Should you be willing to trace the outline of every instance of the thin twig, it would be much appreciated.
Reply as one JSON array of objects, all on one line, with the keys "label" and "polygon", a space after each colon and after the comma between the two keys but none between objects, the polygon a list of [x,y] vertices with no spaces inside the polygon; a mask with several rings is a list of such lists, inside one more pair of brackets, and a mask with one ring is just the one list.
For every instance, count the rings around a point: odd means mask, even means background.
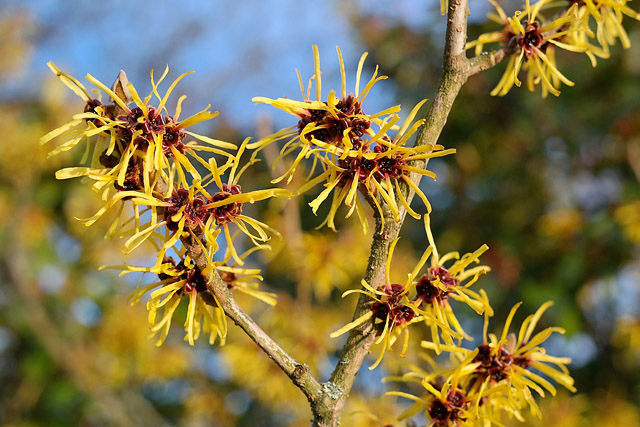
[{"label": "thin twig", "polygon": [[[287,374],[295,385],[299,387],[312,405],[321,395],[321,385],[312,375],[307,365],[299,363],[278,345],[237,303],[232,293],[217,272],[213,271],[207,284],[207,289],[216,299],[208,298],[206,293],[201,294],[208,304],[214,305],[217,303],[228,317],[248,335],[260,348],[266,354]],[[207,258],[199,242],[190,236],[180,238],[187,253],[201,271],[206,271],[209,266]],[[166,194],[168,190],[167,184],[161,178],[157,183],[154,191],[160,194]]]},{"label": "thin twig", "polygon": [[[312,405],[321,396],[321,385],[312,375],[308,366],[299,363],[279,346],[237,303],[226,284],[217,273],[213,272],[207,285],[208,290],[215,296],[217,302],[227,316],[231,319],[288,375],[295,385],[299,387]],[[198,243],[185,237],[182,241],[190,257],[195,261],[198,268],[202,271],[208,267],[207,259]]]},{"label": "thin twig", "polygon": [[506,46],[498,50],[487,52],[483,52],[479,55],[473,58],[469,59],[469,66],[467,74],[469,77],[491,68],[503,61],[508,56],[512,54],[514,50],[508,49]]}]

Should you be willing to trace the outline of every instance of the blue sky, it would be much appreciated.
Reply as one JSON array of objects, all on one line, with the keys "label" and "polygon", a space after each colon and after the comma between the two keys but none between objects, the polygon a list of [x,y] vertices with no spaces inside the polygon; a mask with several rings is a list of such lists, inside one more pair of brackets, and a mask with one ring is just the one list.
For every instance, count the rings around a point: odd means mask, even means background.
[{"label": "blue sky", "polygon": [[[254,106],[250,99],[254,96],[281,97],[300,97],[295,69],[299,67],[304,80],[313,74],[312,44],[317,44],[320,48],[324,87],[340,88],[339,71],[335,45],[341,46],[345,59],[349,87],[353,87],[356,66],[363,49],[350,25],[349,16],[355,14],[375,14],[389,21],[400,20],[415,28],[428,28],[437,14],[439,2],[432,0],[406,0],[392,1],[372,0],[328,1],[272,0],[240,2],[181,0],[134,1],[111,0],[98,3],[87,0],[70,1],[54,0],[6,1],[2,2],[2,12],[9,13],[17,8],[26,9],[33,16],[35,24],[34,48],[29,65],[20,79],[0,89],[14,96],[26,91],[35,91],[40,86],[31,84],[47,75],[46,61],[52,60],[63,70],[81,79],[88,72],[110,85],[121,68],[127,71],[130,80],[144,93],[149,89],[148,71],[153,68],[161,72],[167,64],[171,67],[170,79],[186,71],[196,71],[181,83],[177,92],[189,94],[184,113],[193,113],[209,104],[235,126],[251,133],[258,115],[270,114],[276,126],[289,126],[290,118],[265,106]],[[371,111],[388,107],[394,103],[394,86],[390,80],[378,85],[367,100],[366,107]]]}]

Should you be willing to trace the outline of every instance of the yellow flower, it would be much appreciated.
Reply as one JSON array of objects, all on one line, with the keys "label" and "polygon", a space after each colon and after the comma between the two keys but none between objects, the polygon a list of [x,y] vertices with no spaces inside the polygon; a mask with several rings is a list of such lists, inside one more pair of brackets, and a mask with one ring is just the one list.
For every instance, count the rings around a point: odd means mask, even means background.
[{"label": "yellow flower", "polygon": [[162,216],[149,215],[149,220],[143,227],[135,222],[135,229],[121,234],[130,234],[131,236],[125,243],[125,253],[133,250],[146,240],[150,240],[158,252],[157,259],[157,267],[161,264],[166,252],[177,245],[181,238],[189,236],[200,245],[210,263],[219,248],[216,240],[221,231],[214,227],[215,221],[210,210],[205,206],[210,195],[197,182],[187,189],[180,188],[174,191],[172,195],[161,202]]},{"label": "yellow flower", "polygon": [[[179,98],[174,115],[169,115],[166,105],[169,97],[180,80],[192,72],[182,74],[170,86],[164,95],[160,95],[158,87],[168,73],[168,66],[159,80],[155,83],[153,69],[151,75],[152,92],[142,100],[135,88],[122,73],[112,90],[88,73],[86,78],[108,96],[115,104],[106,105],[94,98],[78,80],[59,70],[51,61],[48,66],[63,82],[86,102],[84,113],[75,115],[73,120],[41,138],[42,145],[58,137],[69,138],[49,154],[54,155],[72,148],[84,139],[99,136],[95,144],[87,144],[85,159],[93,151],[93,166],[100,164],[109,169],[119,167],[117,185],[124,187],[127,170],[136,165],[142,166],[140,187],[148,193],[153,189],[150,184],[153,172],[162,171],[162,177],[169,181],[167,174],[174,167],[182,185],[187,186],[184,176],[184,169],[196,179],[200,179],[199,174],[185,155],[189,155],[201,163],[208,164],[196,152],[201,151],[230,156],[224,149],[236,150],[235,144],[209,138],[186,130],[190,126],[216,117],[218,112],[209,112],[209,107],[183,120],[179,120],[185,95]],[[148,104],[155,95],[159,102],[155,107]],[[184,142],[188,135],[201,142]],[[129,107],[131,100],[135,106]],[[81,124],[84,128],[77,129]]]},{"label": "yellow flower", "polygon": [[[418,147],[407,147],[406,143],[423,124],[424,120],[413,121],[419,110],[427,100],[423,100],[415,106],[401,126],[396,127],[399,117],[394,114],[388,116],[383,120],[381,129],[370,138],[360,140],[358,150],[345,150],[341,156],[329,155],[323,163],[324,172],[301,187],[297,193],[305,192],[319,183],[324,182],[325,189],[309,204],[315,214],[323,202],[333,193],[331,207],[325,220],[321,225],[327,224],[329,228],[335,231],[334,221],[337,210],[343,202],[349,209],[346,218],[356,212],[366,235],[369,229],[361,202],[358,196],[358,189],[362,192],[370,203],[375,206],[384,224],[384,216],[380,202],[384,202],[391,210],[396,221],[400,221],[400,211],[398,201],[412,217],[419,219],[420,215],[412,209],[401,190],[400,183],[403,182],[413,189],[426,206],[427,212],[431,212],[431,206],[426,196],[410,178],[409,173],[414,172],[436,180],[436,175],[430,171],[412,166],[413,161],[444,156],[455,152],[455,148],[446,150],[442,145],[425,145]],[[395,136],[391,139],[387,133],[395,129]]]},{"label": "yellow flower", "polygon": [[[427,213],[431,213],[431,206],[426,196],[422,191],[410,178],[409,174],[413,172],[436,180],[436,174],[423,168],[418,168],[411,165],[416,161],[445,156],[456,152],[456,149],[446,149],[441,145],[426,144],[416,147],[406,147],[407,142],[418,130],[424,123],[424,119],[413,122],[419,110],[427,100],[425,99],[414,107],[392,139],[383,132],[390,125],[394,125],[388,129],[394,129],[398,119],[395,115],[382,130],[372,137],[368,144],[374,153],[373,160],[374,166],[365,184],[370,193],[375,194],[374,188],[387,204],[393,213],[395,221],[400,221],[399,210],[396,197],[412,217],[420,220],[420,215],[411,208],[402,191],[399,184],[402,181],[409,186],[422,201],[427,209]],[[381,217],[384,223],[384,217],[380,211]]]},{"label": "yellow flower", "polygon": [[[174,248],[180,261],[176,262],[172,256],[164,257],[160,263],[152,267],[141,267],[128,265],[100,267],[121,270],[121,275],[137,272],[143,273],[138,286],[130,298],[133,305],[150,291],[150,298],[146,305],[149,312],[149,323],[152,332],[151,336],[158,336],[157,345],[161,345],[169,332],[172,318],[184,296],[188,301],[187,317],[184,324],[186,332],[185,338],[192,346],[202,332],[209,334],[209,341],[212,345],[219,337],[221,344],[224,344],[227,330],[226,319],[215,298],[207,289],[207,282],[211,276],[211,272],[215,271],[226,284],[230,290],[242,292],[258,299],[272,306],[276,304],[276,294],[260,291],[256,280],[262,280],[259,269],[250,269],[240,268],[236,265],[227,265],[231,255],[228,249],[223,260],[214,262],[209,258],[209,266],[202,272],[185,252],[184,247]],[[141,285],[145,274],[157,274],[159,280],[147,285]],[[257,250],[270,249],[267,245],[252,247],[240,256],[242,260]],[[207,253],[208,258],[213,253]]]},{"label": "yellow flower", "polygon": [[[394,241],[390,247],[386,267],[386,282],[378,289],[374,289],[363,279],[361,283],[365,290],[350,290],[343,293],[343,297],[355,293],[365,294],[372,299],[370,311],[331,334],[331,337],[337,337],[373,318],[374,324],[378,329],[379,335],[376,344],[383,343],[377,360],[369,369],[374,369],[381,361],[386,350],[391,349],[399,335],[398,326],[406,333],[400,357],[404,357],[408,344],[408,325],[423,320],[430,329],[434,347],[440,352],[440,335],[448,345],[453,345],[453,338],[462,339],[471,339],[462,329],[449,303],[449,298],[464,302],[479,314],[493,315],[486,293],[482,290],[477,293],[467,288],[475,283],[480,275],[490,271],[488,267],[482,266],[466,269],[470,264],[478,262],[478,257],[489,248],[485,244],[475,252],[462,257],[456,252],[439,257],[430,229],[428,215],[425,215],[425,225],[430,244],[407,279],[404,285],[391,282],[389,275],[393,253],[398,240]],[[431,266],[426,273],[418,279],[420,272],[431,257]],[[452,259],[458,259],[448,268],[444,268],[444,263]]]},{"label": "yellow flower", "polygon": [[[462,389],[468,393],[480,393],[484,391],[499,388],[499,392],[495,391],[487,401],[475,403],[479,412],[486,418],[497,422],[500,418],[500,414],[505,411],[519,420],[523,420],[520,410],[528,406],[534,415],[541,417],[541,413],[532,395],[532,389],[543,398],[546,390],[555,396],[557,390],[550,382],[538,374],[529,369],[532,368],[546,375],[572,392],[576,391],[566,365],[572,361],[568,358],[549,356],[541,345],[553,332],[564,333],[562,328],[550,327],[533,336],[533,332],[542,314],[551,306],[553,302],[547,302],[538,309],[535,314],[528,316],[524,321],[517,336],[508,332],[516,311],[521,303],[516,304],[509,314],[500,337],[487,333],[489,316],[485,316],[484,336],[483,343],[474,350],[451,345],[441,346],[441,349],[451,353],[453,361],[458,364],[454,371],[462,369],[469,374],[460,383]],[[407,378],[421,377],[423,381],[432,381],[440,375],[448,375],[452,370],[437,370],[429,374],[419,373],[408,374]],[[435,344],[424,340],[421,347],[436,350]]]},{"label": "yellow flower", "polygon": [[[99,97],[95,99],[81,82],[59,70],[51,61],[48,66],[64,83],[86,102],[85,111],[74,116],[72,121],[50,132],[39,140],[43,145],[58,137],[65,141],[49,154],[54,155],[71,149],[85,139],[87,143],[83,163],[92,155],[91,165],[87,167],[73,167],[62,169],[55,174],[58,179],[64,179],[83,176],[95,181],[93,189],[100,192],[105,205],[92,217],[84,222],[90,226],[108,210],[123,201],[131,200],[134,205],[158,206],[174,193],[174,184],[179,188],[190,188],[184,171],[188,172],[196,182],[201,180],[200,174],[191,163],[187,155],[206,166],[210,164],[196,153],[201,151],[233,157],[223,149],[237,149],[234,144],[209,138],[186,130],[190,126],[215,117],[218,113],[209,111],[209,107],[190,117],[180,121],[181,106],[186,96],[179,98],[174,115],[169,115],[166,105],[169,97],[180,80],[189,73],[183,74],[174,81],[164,95],[160,95],[158,87],[168,73],[168,67],[157,83],[151,70],[152,92],[142,101],[133,85],[126,80],[126,76],[122,72],[112,90],[90,75],[86,78],[108,96],[115,104],[103,104]],[[153,107],[148,104],[154,96],[159,100],[158,106]],[[159,184],[162,180],[167,189],[160,193]],[[185,141],[188,135],[200,141]],[[132,99],[135,107],[128,107]],[[135,220],[139,221],[137,207]],[[153,216],[157,215],[154,209]]]},{"label": "yellow flower", "polygon": [[[399,419],[409,418],[424,410],[426,415],[431,421],[429,425],[441,427],[450,426],[463,426],[474,427],[488,420],[482,418],[476,409],[479,401],[485,401],[497,392],[503,390],[504,386],[492,389],[466,390],[464,386],[466,379],[473,371],[475,365],[472,361],[478,351],[470,352],[465,359],[451,372],[447,376],[443,382],[441,378],[436,381],[431,378],[427,377],[417,382],[426,390],[422,396],[416,396],[408,393],[392,391],[385,394],[407,398],[416,402],[400,415]],[[415,382],[412,377],[408,381]]]},{"label": "yellow flower", "polygon": [[[530,0],[526,1],[525,13],[517,11],[513,17],[509,18],[495,0],[489,0],[497,12],[489,15],[490,20],[502,25],[502,30],[480,35],[477,40],[467,43],[467,49],[475,47],[476,55],[480,54],[486,44],[500,42],[509,49],[516,48],[518,51],[510,57],[504,75],[491,94],[503,96],[515,85],[520,86],[518,75],[521,69],[527,70],[527,88],[532,91],[536,85],[541,84],[543,98],[549,93],[558,96],[561,82],[572,87],[573,83],[557,69],[555,58],[555,47],[575,52],[582,52],[586,54],[594,67],[598,64],[596,58],[606,58],[610,56],[609,48],[619,38],[624,48],[630,47],[629,38],[622,24],[624,15],[640,20],[640,15],[627,5],[628,0],[584,0],[561,3],[553,0],[540,0],[531,7]],[[547,23],[539,12],[547,9],[554,9],[558,11],[557,18]],[[593,20],[596,25],[595,33],[590,27]],[[596,39],[600,46],[592,44],[590,39]]]},{"label": "yellow flower", "polygon": [[[458,321],[450,304],[449,299],[457,300],[466,304],[479,314],[493,316],[493,311],[489,304],[488,298],[483,289],[476,292],[469,289],[478,279],[483,274],[491,270],[486,266],[467,267],[478,262],[480,255],[488,250],[488,246],[484,245],[474,252],[466,254],[460,258],[459,252],[453,252],[440,256],[437,249],[430,227],[429,215],[425,215],[425,227],[429,243],[430,253],[424,255],[418,266],[418,270],[422,268],[430,254],[430,267],[427,272],[419,278],[415,284],[416,294],[416,299],[419,303],[418,313],[422,315],[430,330],[434,347],[439,354],[441,348],[440,335],[447,345],[453,345],[453,339],[471,339],[464,331]],[[450,260],[455,260],[454,264],[444,267]]]},{"label": "yellow flower", "polygon": [[[365,135],[374,136],[375,132],[371,128],[371,124],[381,124],[380,117],[399,111],[399,105],[372,115],[365,114],[362,109],[362,104],[375,83],[388,77],[378,75],[377,67],[364,89],[360,90],[360,83],[363,66],[368,53],[363,54],[359,62],[356,77],[355,92],[347,95],[344,63],[340,49],[337,50],[340,62],[342,83],[341,98],[337,97],[335,91],[330,91],[327,100],[323,101],[322,94],[319,49],[314,45],[315,74],[309,81],[306,93],[299,71],[298,75],[303,101],[296,101],[285,98],[271,99],[263,97],[255,97],[251,100],[257,103],[267,103],[299,118],[298,125],[283,129],[271,136],[252,144],[247,148],[259,150],[269,144],[286,139],[278,160],[299,149],[295,159],[287,171],[273,182],[278,182],[285,178],[290,182],[297,167],[304,158],[314,155],[314,168],[329,152],[342,157],[345,150],[357,150],[361,144],[360,139]],[[315,82],[315,100],[311,100],[311,92]]]},{"label": "yellow flower", "polygon": [[[252,191],[244,193],[238,183],[241,176],[255,161],[254,157],[239,170],[240,159],[248,144],[249,137],[242,144],[232,162],[227,164],[221,168],[216,167],[215,159],[210,159],[209,171],[211,172],[210,176],[205,177],[202,187],[208,201],[201,207],[209,212],[209,219],[206,223],[204,229],[205,235],[212,234],[211,227],[224,230],[225,239],[232,258],[239,265],[244,265],[243,261],[236,251],[228,225],[233,224],[257,246],[269,240],[271,234],[281,237],[279,232],[266,224],[253,218],[242,214],[243,203],[252,203],[274,197],[291,197],[291,191],[279,188],[274,188]],[[210,194],[203,188],[213,183],[219,188],[216,193]],[[228,169],[229,173],[225,183],[222,182],[221,176]]]},{"label": "yellow flower", "polygon": [[547,22],[539,13],[543,9],[554,7],[554,0],[540,0],[532,8],[530,0],[526,0],[525,12],[517,11],[512,18],[508,18],[504,11],[495,1],[491,2],[496,9],[497,14],[490,16],[493,21],[500,23],[504,28],[500,31],[481,35],[478,40],[468,43],[467,48],[475,47],[478,54],[483,50],[485,44],[496,42],[514,44],[518,50],[510,57],[504,74],[497,86],[492,90],[491,95],[503,96],[515,85],[520,86],[521,82],[518,78],[521,69],[527,70],[527,88],[533,91],[537,85],[541,86],[543,98],[549,93],[556,96],[560,93],[558,89],[562,83],[573,87],[573,82],[566,78],[557,68],[555,58],[555,49],[559,48],[576,52],[583,52],[591,50],[583,37],[576,35],[587,30],[582,25],[577,12],[578,6],[576,2],[557,18]]},{"label": "yellow flower", "polygon": [[[289,197],[290,191],[276,188],[243,193],[237,182],[242,174],[252,163],[248,163],[238,172],[238,165],[249,139],[245,139],[236,156],[220,168],[216,165],[215,159],[211,158],[207,165],[210,174],[204,177],[205,182],[196,181],[186,189],[175,186],[172,194],[164,199],[155,202],[157,208],[151,207],[151,214],[148,221],[142,226],[135,220],[134,228],[120,233],[131,237],[125,242],[125,251],[130,252],[149,239],[158,250],[157,267],[161,264],[165,254],[170,248],[174,248],[183,237],[189,237],[200,245],[209,263],[213,263],[213,256],[219,248],[217,241],[219,234],[224,231],[227,247],[230,255],[239,266],[243,264],[242,257],[237,254],[229,227],[230,223],[234,224],[258,246],[270,239],[269,233],[279,236],[278,232],[264,223],[242,214],[243,204],[280,196]],[[204,188],[213,182],[220,190],[212,194]],[[229,173],[227,183],[222,183],[221,174]]]},{"label": "yellow flower", "polygon": [[209,334],[209,344],[214,344],[218,338],[223,346],[225,341],[227,330],[226,318],[223,311],[219,307],[213,295],[208,292],[206,285],[209,276],[202,273],[188,256],[181,257],[180,262],[176,263],[172,257],[166,258],[159,268],[155,267],[148,268],[144,267],[124,266],[123,274],[134,272],[153,273],[158,275],[159,281],[143,286],[139,285],[131,298],[132,304],[137,303],[143,295],[151,292],[147,307],[149,311],[149,324],[152,332],[151,337],[158,336],[156,345],[162,345],[169,332],[173,315],[184,297],[188,298],[188,306],[186,319],[184,325],[186,333],[185,339],[192,346],[201,333]]},{"label": "yellow flower", "polygon": [[[415,269],[404,285],[391,282],[389,275],[392,257],[398,238],[390,246],[385,273],[385,283],[378,289],[374,289],[362,278],[361,283],[365,290],[350,290],[343,293],[343,297],[357,292],[369,296],[372,300],[369,311],[352,322],[330,334],[332,338],[338,337],[372,318],[379,335],[374,344],[382,344],[377,360],[368,368],[371,370],[378,366],[387,350],[391,349],[399,335],[397,331],[400,327],[405,334],[400,356],[404,357],[408,347],[409,339],[408,325],[420,321],[420,316],[416,317],[417,305],[409,295],[413,284],[413,280],[418,272],[419,268]],[[430,248],[425,252],[428,256]]]},{"label": "yellow flower", "polygon": [[[298,126],[284,129],[247,147],[255,149],[254,158],[264,146],[285,139],[279,160],[294,152],[299,152],[288,170],[272,182],[278,182],[287,177],[290,182],[296,169],[304,159],[312,157],[313,161],[307,183],[298,190],[298,195],[320,184],[324,184],[324,189],[310,204],[315,214],[323,202],[332,194],[331,206],[323,224],[335,231],[335,213],[343,203],[349,208],[346,217],[356,212],[366,235],[369,229],[361,200],[358,195],[359,190],[384,220],[382,204],[389,206],[396,221],[400,219],[399,204],[405,207],[411,216],[420,218],[419,214],[413,210],[400,190],[401,180],[414,189],[430,211],[430,205],[425,195],[408,177],[412,171],[435,179],[435,173],[411,166],[414,161],[442,156],[455,152],[438,145],[432,145],[410,148],[405,145],[425,121],[412,121],[425,100],[416,105],[402,125],[398,126],[400,106],[395,106],[372,115],[364,114],[361,105],[374,84],[386,76],[378,76],[377,68],[363,90],[359,91],[361,75],[366,53],[360,59],[356,77],[355,94],[347,95],[345,68],[340,49],[337,48],[341,66],[342,85],[340,98],[331,90],[326,101],[322,99],[320,64],[317,46],[314,45],[315,75],[310,79],[306,94],[301,82],[303,101],[297,101],[281,98],[275,100],[261,97],[254,98],[254,102],[270,104],[299,118]],[[311,101],[311,90],[315,82],[316,99]],[[318,168],[323,171],[314,177]],[[395,130],[393,139],[388,135]]]}]

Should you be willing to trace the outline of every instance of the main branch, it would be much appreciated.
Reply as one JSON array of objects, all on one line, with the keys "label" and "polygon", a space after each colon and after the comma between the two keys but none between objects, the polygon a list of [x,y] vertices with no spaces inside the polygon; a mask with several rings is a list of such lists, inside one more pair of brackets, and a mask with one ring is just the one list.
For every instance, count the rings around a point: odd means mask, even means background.
[{"label": "main branch", "polygon": [[[460,89],[467,79],[469,66],[465,53],[467,26],[467,0],[450,0],[449,6],[442,74],[437,92],[427,114],[425,124],[418,135],[415,145],[434,144],[438,139]],[[356,375],[376,338],[376,332],[372,319],[351,330],[338,363],[329,381],[323,385],[323,398],[312,407],[317,426],[337,426]],[[368,265],[364,278],[374,289],[384,284],[385,272],[385,265],[391,242],[397,238],[402,227],[406,211],[400,207],[400,222],[395,222],[390,211],[384,210],[384,224],[380,217],[376,221],[376,231],[373,238]],[[370,310],[371,299],[362,293],[358,301],[353,318],[355,320]],[[404,190],[410,202],[413,193],[408,187]],[[411,179],[419,184],[420,174],[412,174]],[[426,161],[420,161],[414,166],[425,167]]]}]

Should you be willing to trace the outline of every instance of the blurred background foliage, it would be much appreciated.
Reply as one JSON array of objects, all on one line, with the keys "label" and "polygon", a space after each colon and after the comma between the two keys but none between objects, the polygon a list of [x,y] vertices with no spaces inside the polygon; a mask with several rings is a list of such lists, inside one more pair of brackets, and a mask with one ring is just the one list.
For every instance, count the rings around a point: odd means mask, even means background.
[{"label": "blurred background foliage", "polygon": [[[365,112],[400,102],[408,108],[434,92],[440,68],[443,26],[436,2],[426,0],[318,2],[275,0],[243,4],[184,1],[178,11],[172,2],[65,2],[56,0],[23,2],[0,0],[0,378],[0,422],[4,425],[307,425],[311,415],[303,397],[271,361],[235,327],[231,326],[226,347],[210,347],[201,341],[192,349],[183,340],[178,323],[161,349],[146,339],[148,329],[144,305],[129,306],[126,299],[138,280],[96,270],[100,265],[121,263],[120,242],[104,242],[107,219],[88,229],[73,218],[89,216],[99,206],[95,195],[78,181],[57,182],[53,172],[79,156],[77,152],[47,160],[48,147],[40,147],[37,138],[64,122],[83,106],[45,70],[49,59],[78,78],[89,72],[109,83],[123,67],[132,82],[148,91],[148,70],[170,64],[173,76],[192,69],[197,72],[178,91],[191,95],[184,108],[193,112],[211,102],[222,115],[202,133],[237,142],[247,135],[260,136],[289,123],[288,118],[251,105],[250,96],[297,96],[296,67],[309,77],[312,65],[311,44],[319,43],[327,87],[340,85],[334,45],[342,46],[351,77],[361,51],[370,51],[369,69],[377,63],[390,78],[368,99]],[[577,84],[557,98],[544,99],[521,88],[500,99],[487,95],[504,70],[501,66],[472,78],[462,90],[440,141],[458,154],[429,163],[439,181],[422,183],[434,206],[432,225],[441,251],[472,251],[485,242],[492,248],[483,258],[493,271],[478,284],[488,291],[497,316],[492,326],[497,331],[513,303],[523,300],[522,318],[550,298],[556,302],[541,323],[566,327],[567,335],[549,340],[548,353],[572,357],[578,393],[543,400],[544,421],[530,420],[530,425],[599,426],[640,425],[640,85],[640,25],[630,22],[631,50],[617,49],[595,69],[579,54],[558,57],[561,70]],[[338,234],[313,228],[322,220],[312,215],[303,200],[269,202],[259,215],[285,235],[268,254],[258,254],[249,263],[264,269],[265,288],[279,295],[275,309],[239,294],[240,302],[281,345],[323,380],[329,376],[342,340],[331,340],[327,334],[349,320],[356,298],[340,299],[341,291],[357,285],[367,262],[369,240],[352,220],[342,225]],[[372,372],[363,367],[345,412],[344,425],[390,425],[408,402],[381,396],[388,387],[381,378],[403,372],[407,362],[421,363],[415,351],[405,359],[386,357],[382,367]],[[391,271],[401,281],[426,245],[421,224],[408,220]],[[471,1],[471,38],[485,31],[485,1]],[[477,337],[481,334],[481,318],[462,312],[463,325]],[[245,182],[267,182],[272,171],[262,165]],[[412,331],[413,347],[423,337]],[[265,164],[278,154],[267,151]],[[501,2],[508,11],[518,5]]]}]

